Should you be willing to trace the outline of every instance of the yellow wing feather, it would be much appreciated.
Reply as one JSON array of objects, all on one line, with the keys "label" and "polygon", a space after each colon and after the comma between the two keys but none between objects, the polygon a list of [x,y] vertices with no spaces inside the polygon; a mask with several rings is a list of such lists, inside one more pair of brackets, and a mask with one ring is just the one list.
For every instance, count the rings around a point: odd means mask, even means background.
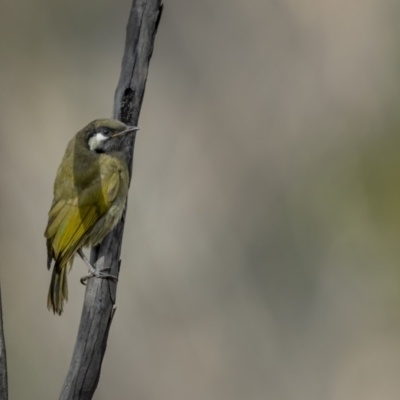
[{"label": "yellow wing feather", "polygon": [[70,258],[84,243],[85,238],[87,234],[93,227],[97,221],[102,215],[97,208],[89,205],[81,207],[67,204],[63,207],[68,210],[65,217],[59,226],[56,234],[53,239],[52,244],[54,251],[55,259],[63,266]]},{"label": "yellow wing feather", "polygon": [[59,201],[54,204],[49,213],[49,220],[45,235],[47,239],[58,268],[63,268],[68,262],[78,249],[84,245],[86,237],[99,219],[107,212],[118,193],[120,182],[118,170],[116,172],[105,177],[102,175],[103,181],[98,180],[97,182],[81,192],[78,198],[73,198]]}]

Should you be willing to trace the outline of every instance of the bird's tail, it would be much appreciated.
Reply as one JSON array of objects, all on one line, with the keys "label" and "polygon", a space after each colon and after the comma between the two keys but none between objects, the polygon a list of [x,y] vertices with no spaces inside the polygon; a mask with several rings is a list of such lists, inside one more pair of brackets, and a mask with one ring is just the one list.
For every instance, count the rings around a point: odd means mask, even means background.
[{"label": "bird's tail", "polygon": [[49,289],[47,304],[49,310],[51,310],[56,314],[62,315],[63,307],[64,303],[68,300],[68,292],[67,275],[71,267],[72,262],[70,261],[68,264],[61,267],[56,264],[53,269],[51,281]]}]

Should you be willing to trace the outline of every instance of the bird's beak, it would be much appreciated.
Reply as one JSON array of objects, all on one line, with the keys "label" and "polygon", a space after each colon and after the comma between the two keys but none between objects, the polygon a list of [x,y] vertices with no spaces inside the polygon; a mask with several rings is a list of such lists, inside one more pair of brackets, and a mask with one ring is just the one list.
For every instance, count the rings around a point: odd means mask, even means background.
[{"label": "bird's beak", "polygon": [[133,132],[139,130],[139,127],[133,126],[129,126],[123,131],[115,134],[111,136],[114,137],[112,138],[124,135],[130,132]]}]

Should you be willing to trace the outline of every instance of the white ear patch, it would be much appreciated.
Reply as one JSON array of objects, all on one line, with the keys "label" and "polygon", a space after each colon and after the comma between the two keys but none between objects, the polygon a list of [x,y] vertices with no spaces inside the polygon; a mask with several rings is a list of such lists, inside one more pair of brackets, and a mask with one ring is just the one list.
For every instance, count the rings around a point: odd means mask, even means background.
[{"label": "white ear patch", "polygon": [[105,136],[101,133],[97,133],[90,138],[88,142],[90,150],[94,151],[100,146],[102,145],[100,144],[109,138]]}]

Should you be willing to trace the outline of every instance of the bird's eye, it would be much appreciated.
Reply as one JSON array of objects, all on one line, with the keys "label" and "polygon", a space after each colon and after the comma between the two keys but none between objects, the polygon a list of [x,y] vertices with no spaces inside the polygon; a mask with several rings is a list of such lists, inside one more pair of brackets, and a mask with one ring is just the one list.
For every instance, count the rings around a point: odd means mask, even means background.
[{"label": "bird's eye", "polygon": [[104,128],[102,132],[103,134],[107,136],[111,133],[109,129],[105,128]]}]

